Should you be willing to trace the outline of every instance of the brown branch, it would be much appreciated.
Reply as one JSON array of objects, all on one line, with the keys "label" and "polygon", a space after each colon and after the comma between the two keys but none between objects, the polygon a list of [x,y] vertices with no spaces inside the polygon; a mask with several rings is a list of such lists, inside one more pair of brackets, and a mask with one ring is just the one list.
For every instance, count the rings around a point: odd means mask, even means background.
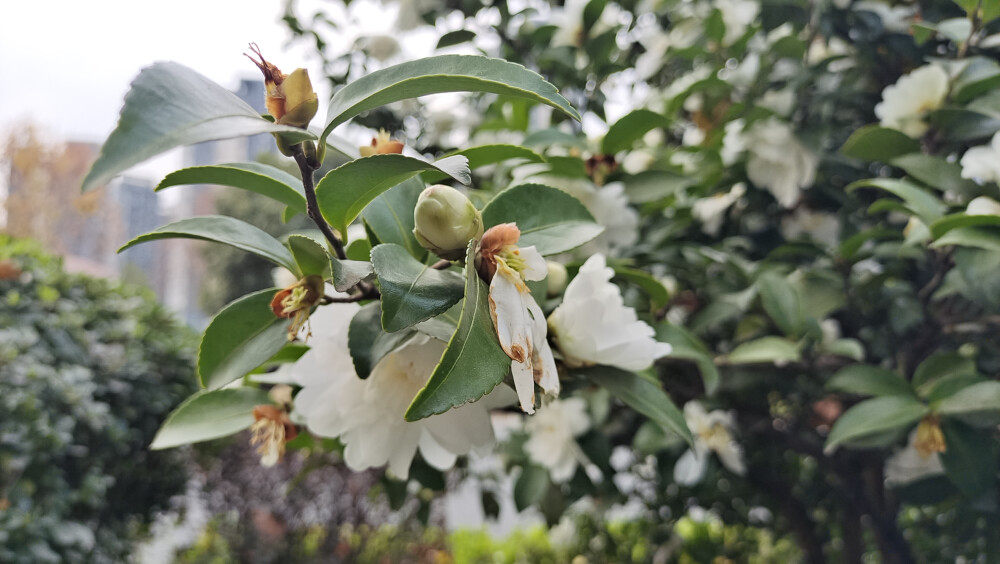
[{"label": "brown branch", "polygon": [[295,153],[294,158],[300,169],[306,201],[306,209],[308,217],[314,222],[332,246],[337,257],[342,260],[348,259],[342,242],[319,211],[315,188],[315,175],[318,165],[311,163],[302,151],[299,144]]}]

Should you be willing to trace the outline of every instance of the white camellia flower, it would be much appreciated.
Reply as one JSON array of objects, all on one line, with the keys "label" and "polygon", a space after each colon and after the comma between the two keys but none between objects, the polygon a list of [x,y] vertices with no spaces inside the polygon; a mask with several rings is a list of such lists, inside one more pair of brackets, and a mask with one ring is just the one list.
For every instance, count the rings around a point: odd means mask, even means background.
[{"label": "white camellia flower", "polygon": [[1000,183],[1000,131],[993,136],[990,145],[979,146],[968,149],[960,161],[962,168],[961,177],[969,179],[973,179],[983,182],[995,182]]},{"label": "white camellia flower", "polygon": [[367,379],[357,377],[348,347],[348,329],[351,319],[360,308],[355,304],[333,304],[320,307],[312,316],[313,337],[310,342],[311,348],[297,362],[283,366],[277,373],[267,375],[266,382],[293,382],[303,387],[295,398],[293,419],[306,425],[312,433],[326,437],[338,437],[345,445],[344,458],[348,467],[355,471],[387,464],[394,475],[406,479],[413,458],[418,448],[426,462],[439,469],[451,468],[458,455],[467,454],[472,448],[491,445],[494,439],[488,408],[497,404],[492,401],[510,390],[497,390],[481,400],[414,422],[404,421],[404,413],[419,390],[424,386],[446,347],[443,342],[427,337],[418,337],[385,357],[376,365]]},{"label": "white camellia flower", "polygon": [[917,447],[917,429],[915,428],[909,435],[907,446],[890,457],[885,463],[885,477],[887,485],[900,486],[924,478],[945,473],[939,454],[935,452],[922,454]]},{"label": "white camellia flower", "polygon": [[615,272],[607,266],[604,255],[595,254],[586,261],[575,278],[567,285],[563,301],[550,315],[548,325],[568,366],[608,365],[632,371],[648,368],[654,360],[671,352],[671,345],[655,341],[655,332],[649,325],[637,318],[635,310],[625,305],[619,288],[610,282]]},{"label": "white camellia flower", "polygon": [[715,4],[720,11],[725,28],[725,33],[722,41],[724,45],[730,45],[745,34],[749,26],[756,19],[760,9],[760,4],[755,0],[716,0]]},{"label": "white camellia flower", "polygon": [[967,206],[966,215],[1000,215],[1000,203],[993,199],[985,196],[981,196],[971,200]]},{"label": "white camellia flower", "polygon": [[705,198],[701,198],[695,201],[692,207],[692,214],[701,224],[703,232],[712,236],[716,236],[721,228],[726,211],[745,194],[745,184],[741,182],[734,185],[730,191],[716,194]]},{"label": "white camellia flower", "polygon": [[930,127],[925,120],[927,112],[939,108],[944,101],[948,91],[948,75],[941,67],[934,65],[925,65],[900,78],[896,83],[885,88],[882,94],[882,102],[876,105],[874,111],[883,127],[895,129],[913,138],[920,138]]},{"label": "white camellia flower", "polygon": [[722,146],[720,150],[720,156],[724,165],[729,166],[734,164],[746,150],[746,139],[743,131],[745,124],[743,119],[736,119],[727,123],[724,127],[724,133]]},{"label": "white camellia flower", "polygon": [[566,399],[552,401],[540,408],[536,414],[527,421],[525,426],[530,436],[523,447],[531,460],[548,469],[552,480],[557,483],[565,482],[571,478],[580,462],[587,464],[586,459],[576,442],[575,438],[586,432],[590,427],[590,421],[586,413],[586,403],[582,398],[575,397]]},{"label": "white camellia flower", "polygon": [[756,123],[745,134],[745,143],[750,155],[747,164],[747,174],[751,181],[758,186],[766,188],[784,208],[791,208],[798,200],[802,190],[814,184],[818,158],[800,143],[788,125],[773,117]]},{"label": "white camellia flower", "polygon": [[501,347],[512,360],[511,369],[516,391],[522,410],[530,414],[534,412],[534,386],[536,382],[546,394],[559,394],[558,375],[553,356],[547,340],[547,330],[544,314],[524,282],[543,280],[548,272],[547,264],[535,247],[516,247],[520,232],[513,223],[494,226],[485,232],[480,242],[479,261],[478,265],[480,274],[490,281],[489,299],[490,311]]},{"label": "white camellia flower", "polygon": [[829,247],[834,247],[839,242],[840,230],[840,221],[836,215],[824,212],[816,211],[800,206],[790,215],[783,217],[781,221],[781,231],[786,240],[792,240],[806,236]]},{"label": "white camellia flower", "polygon": [[704,476],[707,469],[708,455],[714,451],[718,456],[724,466],[735,474],[741,475],[745,473],[742,450],[733,437],[732,430],[736,425],[732,414],[721,410],[706,412],[699,402],[692,400],[685,404],[683,411],[686,423],[694,435],[694,447],[683,454],[674,466],[674,481],[682,485],[688,486],[698,483]]}]

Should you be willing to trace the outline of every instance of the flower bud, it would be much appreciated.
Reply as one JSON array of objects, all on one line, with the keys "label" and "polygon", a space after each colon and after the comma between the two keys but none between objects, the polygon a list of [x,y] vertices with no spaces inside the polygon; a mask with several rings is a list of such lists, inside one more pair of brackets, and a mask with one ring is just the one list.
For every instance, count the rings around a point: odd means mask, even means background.
[{"label": "flower bud", "polygon": [[318,98],[311,85],[307,70],[300,68],[287,75],[283,74],[276,66],[266,61],[255,44],[251,44],[250,48],[259,57],[259,61],[246,54],[264,74],[266,95],[265,102],[268,111],[278,124],[306,128],[318,110]]},{"label": "flower bud", "polygon": [[561,294],[567,285],[568,275],[566,267],[560,263],[553,261],[546,261],[548,273],[547,276],[547,296],[552,297]]},{"label": "flower bud", "polygon": [[422,246],[447,260],[457,260],[465,256],[465,252],[470,240],[480,238],[483,234],[483,226],[481,214],[467,197],[453,188],[443,185],[433,185],[424,190],[419,197],[414,212],[414,235]]}]

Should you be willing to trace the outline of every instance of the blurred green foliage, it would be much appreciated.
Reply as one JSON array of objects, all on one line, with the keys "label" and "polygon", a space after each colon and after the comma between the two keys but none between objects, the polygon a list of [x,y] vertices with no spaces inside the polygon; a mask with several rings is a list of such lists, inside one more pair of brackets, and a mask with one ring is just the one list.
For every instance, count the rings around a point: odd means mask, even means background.
[{"label": "blurred green foliage", "polygon": [[0,235],[0,264],[6,265],[0,281],[0,522],[0,561],[7,563],[122,562],[156,510],[165,508],[170,497],[180,492],[186,480],[182,451],[151,452],[146,448],[168,411],[195,388],[193,373],[193,336],[158,305],[149,290],[64,272],[60,261],[43,253],[35,243]]}]

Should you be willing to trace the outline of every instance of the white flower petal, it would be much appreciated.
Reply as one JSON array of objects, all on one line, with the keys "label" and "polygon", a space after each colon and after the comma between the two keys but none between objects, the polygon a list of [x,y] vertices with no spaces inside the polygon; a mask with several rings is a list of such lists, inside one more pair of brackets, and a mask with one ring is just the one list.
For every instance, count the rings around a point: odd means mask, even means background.
[{"label": "white flower petal", "polygon": [[688,449],[678,460],[675,464],[673,475],[676,483],[686,486],[690,486],[696,484],[701,481],[707,468],[707,455],[703,454],[700,456],[692,449]]}]

